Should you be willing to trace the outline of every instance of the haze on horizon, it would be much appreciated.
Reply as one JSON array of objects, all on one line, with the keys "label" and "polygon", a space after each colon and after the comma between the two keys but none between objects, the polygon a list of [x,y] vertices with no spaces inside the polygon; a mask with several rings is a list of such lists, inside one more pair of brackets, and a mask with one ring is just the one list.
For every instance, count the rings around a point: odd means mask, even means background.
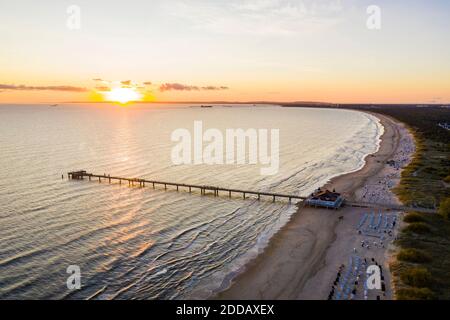
[{"label": "haze on horizon", "polygon": [[[397,1],[379,0],[372,1],[360,0],[191,0],[133,0],[124,2],[100,0],[50,1],[0,0],[0,71],[0,103],[28,103],[133,99],[148,101],[314,101],[345,103],[450,103],[450,18],[450,2],[443,0],[401,0]],[[369,15],[366,11],[369,5],[377,5],[381,10],[381,30],[369,30],[366,25]],[[81,29],[72,30],[66,26],[70,14],[66,11],[72,4],[80,8]]]}]

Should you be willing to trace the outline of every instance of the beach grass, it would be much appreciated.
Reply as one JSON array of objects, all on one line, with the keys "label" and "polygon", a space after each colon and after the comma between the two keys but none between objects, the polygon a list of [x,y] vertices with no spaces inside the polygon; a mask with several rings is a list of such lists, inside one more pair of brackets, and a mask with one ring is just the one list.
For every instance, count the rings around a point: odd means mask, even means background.
[{"label": "beach grass", "polygon": [[[395,244],[400,248],[396,260],[391,265],[391,269],[394,279],[398,299],[427,299],[423,294],[424,290],[414,290],[416,289],[426,287],[433,296],[438,299],[450,299],[450,221],[439,215],[433,215],[421,213],[414,213],[415,216],[421,217],[422,222],[407,223],[407,225],[401,232]],[[427,274],[427,282],[426,286],[417,286],[414,281],[404,280],[411,278],[411,270],[419,270],[426,270]],[[415,232],[407,228],[416,223],[426,224],[430,232],[422,233]]]},{"label": "beach grass", "polygon": [[415,263],[426,263],[431,261],[432,259],[430,255],[424,251],[413,248],[404,248],[406,249],[401,249],[397,256],[398,261],[403,261]]},{"label": "beach grass", "polygon": [[439,206],[440,202],[450,196],[450,189],[445,181],[450,171],[450,155],[449,148],[444,149],[441,143],[426,139],[416,133],[417,148],[416,153],[411,163],[402,173],[401,183],[393,190],[402,202],[407,205],[431,208],[435,208]]}]

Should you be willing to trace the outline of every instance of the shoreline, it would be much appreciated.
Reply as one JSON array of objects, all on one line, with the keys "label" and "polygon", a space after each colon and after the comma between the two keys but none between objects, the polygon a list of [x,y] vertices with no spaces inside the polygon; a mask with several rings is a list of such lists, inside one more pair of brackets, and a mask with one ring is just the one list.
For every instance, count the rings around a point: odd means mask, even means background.
[{"label": "shoreline", "polygon": [[[338,267],[349,259],[352,249],[356,250],[360,239],[354,230],[363,213],[363,209],[346,207],[338,211],[299,207],[288,223],[273,236],[265,250],[246,265],[245,270],[234,278],[229,288],[217,294],[212,299],[283,299],[326,299]],[[400,180],[401,169],[412,159],[415,143],[414,138],[404,124],[381,114],[366,112],[378,118],[384,128],[378,151],[365,157],[365,165],[359,170],[332,178],[324,187],[341,192],[347,200],[374,202],[400,203],[391,190]],[[385,250],[373,250],[369,253],[384,266],[386,283],[386,298],[392,298],[389,263],[394,247],[390,243]],[[401,157],[402,166],[394,168],[385,162]],[[408,143],[412,143],[412,147],[403,150]],[[383,183],[389,183],[388,189]]]}]

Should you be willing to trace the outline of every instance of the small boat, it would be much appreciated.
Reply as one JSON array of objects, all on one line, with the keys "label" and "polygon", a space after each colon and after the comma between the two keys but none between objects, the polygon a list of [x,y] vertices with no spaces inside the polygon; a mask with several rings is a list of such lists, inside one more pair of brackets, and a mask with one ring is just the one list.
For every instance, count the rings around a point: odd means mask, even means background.
[{"label": "small boat", "polygon": [[201,105],[201,108],[211,108],[214,106],[208,105]]},{"label": "small boat", "polygon": [[57,107],[59,105],[57,104],[52,104],[54,105],[50,105],[50,107]]}]

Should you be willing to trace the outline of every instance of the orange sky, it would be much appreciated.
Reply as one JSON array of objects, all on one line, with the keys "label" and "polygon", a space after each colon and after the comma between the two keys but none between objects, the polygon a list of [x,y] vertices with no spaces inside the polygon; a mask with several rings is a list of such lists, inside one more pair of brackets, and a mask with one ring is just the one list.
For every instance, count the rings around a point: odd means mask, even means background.
[{"label": "orange sky", "polygon": [[108,90],[123,88],[137,92],[145,101],[316,101],[343,103],[450,103],[450,44],[448,40],[450,3],[441,1],[378,1],[382,15],[381,30],[369,30],[366,25],[368,2],[351,0],[317,0],[315,8],[307,2],[283,0],[215,1],[197,0],[187,5],[183,0],[149,1],[134,0],[130,3],[111,3],[108,8],[90,1],[79,1],[80,16],[80,29],[68,29],[67,4],[45,0],[24,5],[21,1],[2,4],[0,39],[2,46],[0,54],[0,103],[52,103],[108,100]]}]

